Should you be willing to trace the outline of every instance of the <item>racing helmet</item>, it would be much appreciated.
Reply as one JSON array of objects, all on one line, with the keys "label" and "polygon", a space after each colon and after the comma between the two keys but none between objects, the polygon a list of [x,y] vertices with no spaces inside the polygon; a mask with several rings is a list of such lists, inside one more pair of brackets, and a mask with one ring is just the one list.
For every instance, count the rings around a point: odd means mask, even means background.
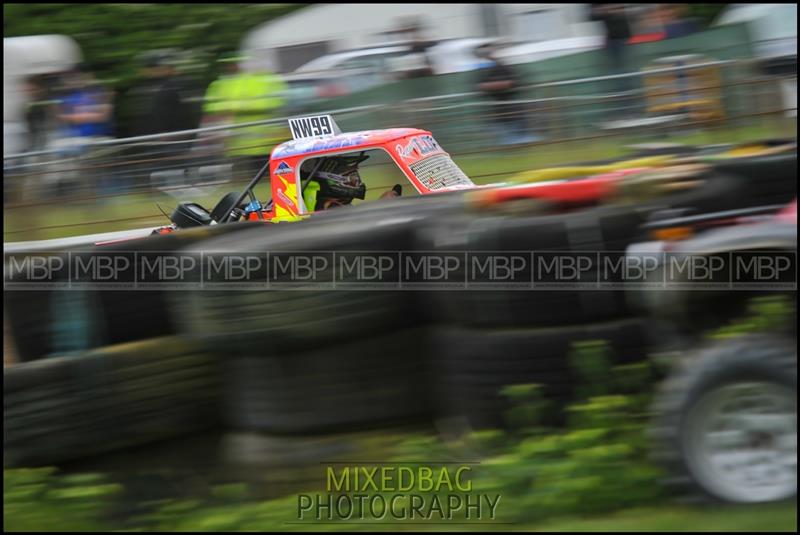
[{"label": "racing helmet", "polygon": [[320,187],[318,195],[319,199],[325,200],[328,205],[340,205],[349,204],[355,199],[364,200],[366,192],[366,186],[362,180],[358,171],[358,165],[370,157],[362,154],[358,156],[339,156],[326,159],[311,179],[319,183]]}]

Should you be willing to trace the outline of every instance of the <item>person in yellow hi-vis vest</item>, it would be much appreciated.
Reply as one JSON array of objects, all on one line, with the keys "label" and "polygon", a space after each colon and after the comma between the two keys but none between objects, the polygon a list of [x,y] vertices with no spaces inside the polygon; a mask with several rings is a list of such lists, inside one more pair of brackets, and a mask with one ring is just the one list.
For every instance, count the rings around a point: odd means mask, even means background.
[{"label": "person in yellow hi-vis vest", "polygon": [[289,138],[287,127],[283,125],[259,125],[236,127],[237,125],[275,118],[286,103],[287,84],[278,75],[266,72],[242,72],[239,67],[239,63],[243,58],[229,56],[220,60],[226,67],[225,74],[210,84],[206,92],[204,105],[205,123],[226,124],[234,127],[225,134],[225,155],[234,162],[234,170],[237,178],[254,175],[263,164],[272,147]]}]

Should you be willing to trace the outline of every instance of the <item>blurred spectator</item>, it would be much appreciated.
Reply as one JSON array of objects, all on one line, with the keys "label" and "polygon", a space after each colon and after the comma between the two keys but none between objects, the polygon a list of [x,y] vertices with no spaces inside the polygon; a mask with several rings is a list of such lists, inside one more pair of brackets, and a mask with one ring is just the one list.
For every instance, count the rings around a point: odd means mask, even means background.
[{"label": "blurred spectator", "polygon": [[[84,64],[63,76],[63,96],[61,100],[59,118],[62,124],[63,136],[58,143],[65,153],[83,159],[92,159],[95,153],[90,144],[94,142],[110,139],[112,135],[112,124],[113,98],[112,93],[100,85]],[[58,193],[64,194],[65,182],[72,183],[72,189],[84,188],[94,192],[97,188],[97,182],[105,171],[97,168],[97,162],[89,166],[83,165],[76,160],[77,170],[67,174],[66,180],[59,180]]]},{"label": "blurred spectator", "polygon": [[700,28],[698,23],[694,19],[687,17],[687,4],[659,4],[659,10],[661,19],[667,39],[682,37],[697,32]]},{"label": "blurred spectator", "polygon": [[486,66],[478,71],[476,89],[481,92],[489,99],[496,103],[490,107],[490,113],[495,123],[502,144],[516,144],[533,142],[538,138],[530,134],[528,127],[525,106],[509,102],[520,99],[520,85],[519,78],[511,67],[502,63],[496,56],[494,45],[489,44],[476,49],[476,54],[486,60]]},{"label": "blurred spectator", "polygon": [[132,136],[140,136],[194,129],[197,126],[192,123],[192,109],[184,94],[185,89],[182,81],[179,77],[169,55],[163,52],[151,52],[144,57],[141,72],[144,81],[131,90],[131,99],[135,104],[133,121]]},{"label": "blurred spectator", "polygon": [[[219,78],[210,84],[206,92],[204,108],[204,125],[216,125],[223,124],[236,125],[272,119],[285,106],[288,87],[280,76],[269,72],[250,73],[240,71],[239,62],[244,58],[228,56],[221,60],[226,72]],[[255,125],[230,129],[225,140],[225,154],[234,161],[234,170],[238,179],[254,175],[263,164],[273,145],[284,140],[280,137],[286,129],[281,125]]]},{"label": "blurred spectator", "polygon": [[[629,68],[627,59],[626,42],[633,35],[625,11],[625,4],[590,4],[590,20],[601,22],[605,28],[605,48],[611,69],[612,74],[620,74],[628,72]],[[623,78],[617,84],[618,90],[625,90],[629,85]]]},{"label": "blurred spectator", "polygon": [[64,91],[59,118],[65,126],[65,136],[71,146],[82,147],[94,140],[111,137],[112,131],[111,119],[113,106],[111,93],[101,86],[85,66],[80,66],[74,70],[66,74],[64,81]]},{"label": "blurred spectator", "polygon": [[398,62],[401,70],[400,77],[408,79],[431,76],[434,74],[433,66],[428,49],[432,47],[435,43],[424,38],[421,23],[415,19],[411,19],[403,22],[404,26],[400,31],[407,35],[410,49],[408,53],[401,58]]},{"label": "blurred spectator", "polygon": [[[128,101],[131,111],[129,136],[145,136],[163,134],[194,129],[198,126],[194,121],[193,110],[185,84],[176,70],[174,55],[167,51],[150,51],[142,57],[140,74],[143,80],[131,89]],[[153,141],[143,145],[135,145],[125,151],[131,159],[144,161],[133,171],[138,182],[150,182],[154,180],[153,169],[159,166],[162,170],[158,185],[174,185],[174,181],[183,181],[185,164],[183,157],[188,152],[193,135],[187,134],[180,136],[164,137],[163,142]],[[146,161],[155,157],[169,159],[158,163]],[[118,178],[122,181],[128,181],[128,176],[123,174]]]},{"label": "blurred spectator", "polygon": [[28,102],[25,116],[28,134],[28,139],[25,152],[31,152],[44,150],[50,145],[56,126],[56,107],[57,101],[53,99],[49,93],[47,80],[41,76],[29,77],[26,83],[26,89],[28,93]]}]

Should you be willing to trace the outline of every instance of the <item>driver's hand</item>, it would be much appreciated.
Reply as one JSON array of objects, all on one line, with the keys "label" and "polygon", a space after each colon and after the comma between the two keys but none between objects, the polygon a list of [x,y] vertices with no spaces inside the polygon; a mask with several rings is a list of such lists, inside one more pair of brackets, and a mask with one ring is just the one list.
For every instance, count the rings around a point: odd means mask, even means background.
[{"label": "driver's hand", "polygon": [[395,184],[392,189],[385,192],[381,194],[380,199],[399,197],[402,195],[402,186],[399,184]]}]

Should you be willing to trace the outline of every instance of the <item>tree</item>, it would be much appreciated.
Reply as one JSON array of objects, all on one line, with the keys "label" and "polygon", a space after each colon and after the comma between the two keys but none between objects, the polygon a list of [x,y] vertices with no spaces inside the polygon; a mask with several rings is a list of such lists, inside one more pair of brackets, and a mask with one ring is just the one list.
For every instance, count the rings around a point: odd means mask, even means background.
[{"label": "tree", "polygon": [[181,67],[191,74],[199,85],[205,86],[219,75],[216,60],[221,53],[237,51],[244,35],[256,26],[304,7],[309,4],[32,4],[4,4],[4,37],[49,34],[62,34],[71,37],[80,45],[86,64],[103,83],[115,90],[118,105],[125,107],[125,94],[139,79],[139,60],[144,52],[159,49],[173,49],[183,53],[184,61]]}]

